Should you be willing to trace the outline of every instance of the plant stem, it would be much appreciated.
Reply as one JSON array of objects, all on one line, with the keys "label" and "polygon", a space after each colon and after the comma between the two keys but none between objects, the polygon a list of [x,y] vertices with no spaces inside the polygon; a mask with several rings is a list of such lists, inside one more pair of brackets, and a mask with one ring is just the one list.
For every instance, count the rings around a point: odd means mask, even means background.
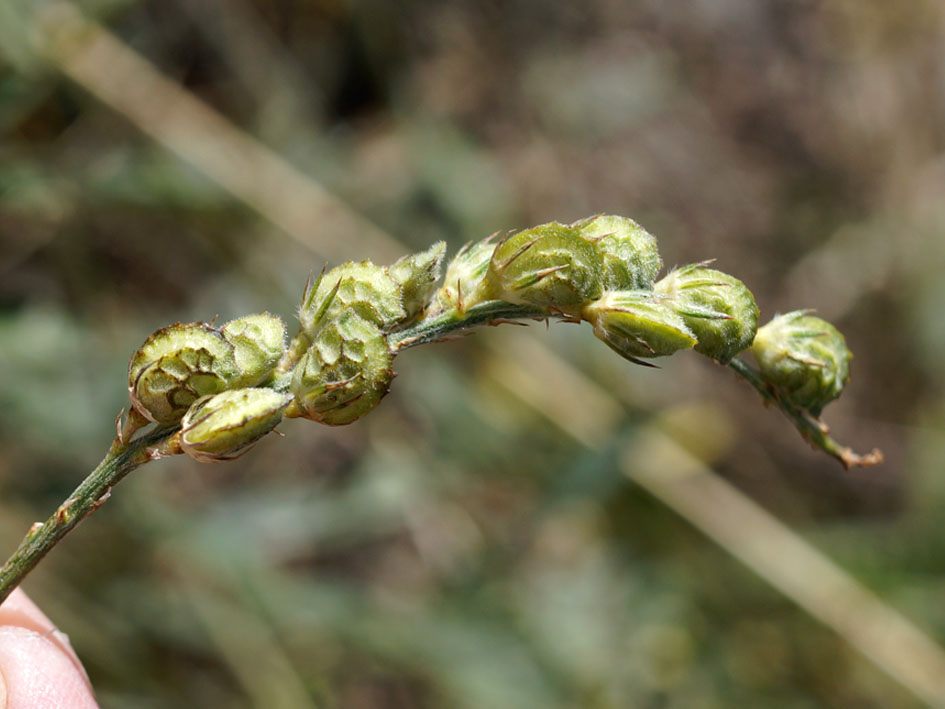
[{"label": "plant stem", "polygon": [[[462,313],[452,310],[424,320],[389,336],[390,346],[396,351],[435,341],[456,331],[484,324],[496,324],[531,318],[540,319],[549,317],[549,312],[523,306],[513,305],[503,301],[489,301],[475,305]],[[800,433],[815,449],[819,449],[838,460],[845,468],[872,466],[883,462],[883,453],[875,447],[870,453],[863,455],[856,454],[851,448],[842,445],[830,436],[830,430],[824,422],[781,398],[751,365],[740,359],[733,359],[728,365],[757,390],[765,403],[778,407]]]},{"label": "plant stem", "polygon": [[765,403],[778,407],[791,421],[800,433],[815,449],[819,449],[838,460],[847,469],[854,466],[867,467],[883,462],[883,453],[875,447],[870,453],[863,455],[856,454],[852,449],[839,443],[830,436],[830,430],[824,422],[780,397],[775,389],[765,381],[757,370],[743,360],[737,358],[730,361],[729,366],[758,391]]},{"label": "plant stem", "polygon": [[[134,411],[100,463],[45,522],[34,524],[13,554],[0,569],[0,604],[19,585],[24,578],[61,539],[105,502],[113,486],[136,468],[161,455],[161,447],[179,430],[179,426],[159,427],[132,440],[123,440],[148,421],[137,417]],[[457,330],[487,324],[497,324],[523,318],[547,318],[548,314],[533,308],[513,305],[500,301],[489,301],[472,307],[462,313],[450,311],[421,322],[390,336],[391,346],[398,350],[437,340]],[[287,390],[290,379],[286,370],[273,378],[269,385],[278,390]]]},{"label": "plant stem", "polygon": [[[163,444],[167,444],[180,426],[156,428],[132,440],[126,440],[139,427],[148,423],[142,418],[135,419],[133,413],[101,462],[45,522],[34,524],[14,553],[0,569],[0,602],[6,599],[35,565],[69,532],[99,507],[108,498],[111,488],[133,470],[161,454]],[[464,311],[451,310],[434,315],[388,336],[391,350],[398,351],[444,338],[460,330],[483,325],[493,325],[525,319],[544,319],[563,316],[527,306],[516,305],[496,300],[477,304]],[[756,389],[766,403],[775,405],[789,418],[801,434],[812,446],[825,452],[840,461],[845,467],[874,465],[882,461],[883,455],[877,448],[867,455],[858,455],[830,437],[828,428],[823,422],[778,396],[777,392],[763,380],[758,371],[742,360],[734,359],[728,365]],[[287,371],[274,378],[268,385],[280,390],[288,389],[289,379]]]},{"label": "plant stem", "polygon": [[111,487],[131,471],[155,457],[154,448],[167,440],[178,430],[177,426],[155,429],[130,442],[122,442],[117,438],[102,461],[45,522],[34,524],[17,549],[0,570],[0,602],[6,599],[35,565],[70,531],[99,507],[109,496]]},{"label": "plant stem", "polygon": [[451,310],[424,320],[402,330],[390,334],[388,339],[392,350],[397,351],[432,342],[456,331],[481,325],[493,325],[523,319],[543,319],[556,316],[545,311],[534,307],[515,305],[498,299],[477,304],[462,312]]}]

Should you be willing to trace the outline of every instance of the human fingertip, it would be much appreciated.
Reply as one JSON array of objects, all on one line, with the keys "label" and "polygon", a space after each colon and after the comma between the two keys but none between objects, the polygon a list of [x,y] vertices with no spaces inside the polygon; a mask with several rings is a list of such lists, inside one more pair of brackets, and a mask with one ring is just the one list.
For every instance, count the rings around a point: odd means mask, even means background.
[{"label": "human fingertip", "polygon": [[50,709],[64,707],[75,709],[97,709],[97,704],[84,675],[63,649],[46,635],[22,627],[6,626],[0,628],[0,709]]},{"label": "human fingertip", "polygon": [[6,684],[3,675],[2,670],[0,670],[0,709],[6,709],[7,705],[7,699]]},{"label": "human fingertip", "polygon": [[25,628],[45,636],[60,647],[63,652],[67,654],[80,671],[84,674],[85,670],[70,643],[67,635],[59,630],[45,614],[20,588],[16,588],[0,607],[0,626],[15,626]]}]

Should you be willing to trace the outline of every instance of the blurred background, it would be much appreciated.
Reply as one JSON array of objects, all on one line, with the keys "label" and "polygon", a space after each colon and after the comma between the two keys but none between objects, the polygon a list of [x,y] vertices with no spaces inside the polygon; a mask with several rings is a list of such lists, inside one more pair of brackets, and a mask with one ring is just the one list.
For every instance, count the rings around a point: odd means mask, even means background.
[{"label": "blurred background", "polygon": [[[444,238],[451,251],[493,232],[606,212],[632,216],[658,237],[666,266],[711,258],[752,287],[764,316],[808,306],[837,324],[856,355],[849,389],[824,413],[838,438],[862,452],[878,444],[888,459],[881,467],[848,471],[807,447],[787,421],[728,371],[694,354],[680,354],[653,370],[630,366],[593,338],[586,325],[498,329],[402,354],[392,394],[364,421],[337,430],[295,419],[239,461],[217,467],[175,458],[149,465],[130,477],[91,521],[56,549],[24,587],[69,635],[106,707],[905,707],[921,705],[907,679],[883,672],[853,648],[858,639],[820,624],[844,599],[827,595],[804,608],[776,587],[820,585],[773,551],[759,575],[732,557],[757,536],[754,517],[726,513],[709,494],[687,508],[658,493],[682,465],[740,500],[752,499],[908,619],[932,641],[906,664],[935,667],[945,640],[945,367],[945,5],[934,0],[866,3],[855,0],[509,1],[349,0],[92,0],[79,4],[0,0],[0,540],[6,557],[32,522],[46,517],[105,453],[125,398],[127,359],[151,331],[170,322],[230,318],[267,308],[291,322],[308,273],[347,259],[384,261]],[[697,529],[700,513],[718,524],[716,542]]]}]

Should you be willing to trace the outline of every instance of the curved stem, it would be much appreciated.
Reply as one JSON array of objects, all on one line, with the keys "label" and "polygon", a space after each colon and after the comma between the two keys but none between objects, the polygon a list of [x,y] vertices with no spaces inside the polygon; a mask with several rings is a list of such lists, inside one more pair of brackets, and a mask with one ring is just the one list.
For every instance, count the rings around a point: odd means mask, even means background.
[{"label": "curved stem", "polygon": [[[45,522],[34,524],[13,554],[0,569],[0,602],[6,599],[24,578],[55,545],[83,520],[102,505],[109,495],[111,488],[133,470],[161,455],[162,444],[168,443],[180,426],[157,428],[129,441],[134,432],[148,423],[133,410],[105,457],[99,464]],[[461,313],[450,311],[420,322],[411,327],[390,335],[391,347],[398,350],[434,341],[458,330],[479,325],[494,324],[526,318],[546,318],[548,314],[537,309],[514,305],[501,301],[489,301],[472,307]],[[280,390],[288,389],[288,366],[267,385]]]},{"label": "curved stem", "polygon": [[777,406],[791,421],[800,433],[814,448],[819,449],[838,460],[846,468],[857,466],[864,467],[875,465],[883,461],[883,453],[875,447],[870,453],[863,455],[856,454],[851,448],[842,445],[830,436],[830,430],[824,422],[778,396],[777,391],[769,385],[753,367],[744,361],[736,358],[727,365],[756,389],[766,404]]},{"label": "curved stem", "polygon": [[[540,319],[552,316],[546,311],[496,300],[478,304],[462,312],[452,310],[433,316],[389,336],[390,347],[396,351],[435,341],[457,331],[484,324],[496,324],[529,318]],[[841,444],[831,437],[829,429],[824,422],[781,398],[753,367],[743,360],[733,359],[728,365],[757,390],[765,403],[778,407],[801,434],[815,449],[819,449],[838,460],[845,468],[857,466],[863,467],[875,465],[883,461],[883,454],[878,448],[865,455],[857,454],[850,448]]]},{"label": "curved stem", "polygon": [[0,570],[0,602],[6,599],[35,565],[72,529],[104,503],[110,493],[110,488],[134,469],[156,457],[155,447],[167,441],[179,428],[175,426],[155,429],[130,442],[123,443],[117,438],[102,461],[45,522],[34,524],[17,549]]},{"label": "curved stem", "polygon": [[[169,445],[180,426],[155,428],[133,440],[127,440],[138,428],[148,423],[132,412],[103,460],[44,523],[35,523],[14,553],[0,569],[0,603],[4,600],[42,558],[72,529],[104,503],[112,487],[134,469],[171,450]],[[495,300],[477,304],[463,311],[451,310],[437,314],[389,335],[390,348],[395,352],[442,339],[457,331],[481,325],[494,325],[526,319],[543,319],[567,316],[528,306],[514,305],[503,301]],[[828,428],[823,422],[778,396],[776,390],[769,386],[755,369],[742,360],[734,359],[728,365],[757,390],[765,402],[777,406],[792,422],[804,438],[814,446],[840,461],[846,467],[875,465],[883,460],[882,454],[877,448],[867,455],[858,455],[830,437]],[[288,371],[283,371],[267,384],[280,390],[288,387]]]},{"label": "curved stem", "polygon": [[548,311],[529,306],[516,305],[500,300],[493,300],[477,304],[462,312],[450,310],[423,320],[407,328],[390,334],[388,339],[392,350],[397,351],[432,342],[459,330],[482,325],[495,325],[521,319],[543,319],[556,316]]}]

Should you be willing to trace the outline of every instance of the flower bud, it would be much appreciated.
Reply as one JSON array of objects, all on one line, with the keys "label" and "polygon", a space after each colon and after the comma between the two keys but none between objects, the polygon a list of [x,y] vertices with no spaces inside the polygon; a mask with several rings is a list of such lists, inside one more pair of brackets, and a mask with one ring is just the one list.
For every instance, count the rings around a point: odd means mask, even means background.
[{"label": "flower bud", "polygon": [[320,329],[313,343],[295,368],[291,385],[299,415],[328,425],[340,425],[350,423],[372,410],[387,392],[393,376],[391,355],[385,335],[374,323],[367,320],[354,311],[346,311]]},{"label": "flower bud", "polygon": [[803,309],[776,317],[758,330],[751,350],[758,361],[761,376],[777,389],[782,396],[795,405],[808,411],[815,417],[819,416],[824,406],[839,396],[850,376],[849,366],[852,355],[846,346],[843,335],[831,324]]},{"label": "flower bud", "polygon": [[286,332],[284,323],[276,316],[264,312],[233,320],[227,323],[222,329],[222,336],[233,345],[235,359],[239,374],[229,385],[234,388],[251,387],[260,384],[272,373],[284,353]]},{"label": "flower bud", "polygon": [[670,303],[698,339],[695,350],[726,365],[736,354],[751,346],[757,328],[758,308],[751,292],[741,281],[725,273],[708,268],[701,264],[694,264],[674,270],[654,285],[654,290],[668,297]]},{"label": "flower bud", "polygon": [[482,292],[484,278],[489,267],[490,261],[497,248],[492,236],[484,240],[465,245],[457,254],[447,267],[442,285],[433,296],[434,308],[438,313],[455,309],[461,313],[474,304],[491,298]]},{"label": "flower bud", "polygon": [[499,244],[494,253],[486,277],[486,284],[493,298],[523,305],[531,305],[576,316],[585,304],[600,297],[602,290],[600,275],[603,269],[603,257],[593,243],[584,239],[576,228],[553,222],[517,233]]},{"label": "flower bud", "polygon": [[400,284],[392,278],[387,269],[367,261],[357,263],[347,262],[324,273],[306,290],[300,309],[299,318],[302,330],[309,339],[313,339],[322,325],[336,318],[341,311],[350,310],[358,313],[361,317],[387,331],[407,317],[402,300],[402,289]]},{"label": "flower bud", "polygon": [[291,395],[264,388],[245,388],[231,390],[215,395],[206,396],[196,401],[184,415],[180,435],[180,446],[184,453],[201,462],[217,462],[233,459],[244,453],[260,438],[274,429],[281,421],[286,409],[292,401]]},{"label": "flower bud", "polygon": [[607,294],[584,308],[583,317],[593,325],[594,334],[614,350],[633,363],[645,364],[637,358],[651,358],[670,355],[679,350],[692,348],[698,340],[669,302],[646,291],[615,291]]},{"label": "flower bud", "polygon": [[133,356],[129,368],[129,393],[133,406],[150,421],[162,424],[176,423],[199,397],[223,391],[238,372],[233,345],[226,341],[219,331],[204,323],[178,324],[160,329],[152,334]]},{"label": "flower bud", "polygon": [[420,314],[429,304],[441,271],[441,266],[446,247],[445,242],[440,241],[425,251],[401,258],[388,268],[389,274],[402,287],[402,302],[408,320]]},{"label": "flower bud", "polygon": [[599,215],[575,224],[582,237],[594,243],[603,256],[604,269],[602,278],[604,290],[619,290],[650,289],[662,265],[655,238],[633,220],[621,216]]}]

